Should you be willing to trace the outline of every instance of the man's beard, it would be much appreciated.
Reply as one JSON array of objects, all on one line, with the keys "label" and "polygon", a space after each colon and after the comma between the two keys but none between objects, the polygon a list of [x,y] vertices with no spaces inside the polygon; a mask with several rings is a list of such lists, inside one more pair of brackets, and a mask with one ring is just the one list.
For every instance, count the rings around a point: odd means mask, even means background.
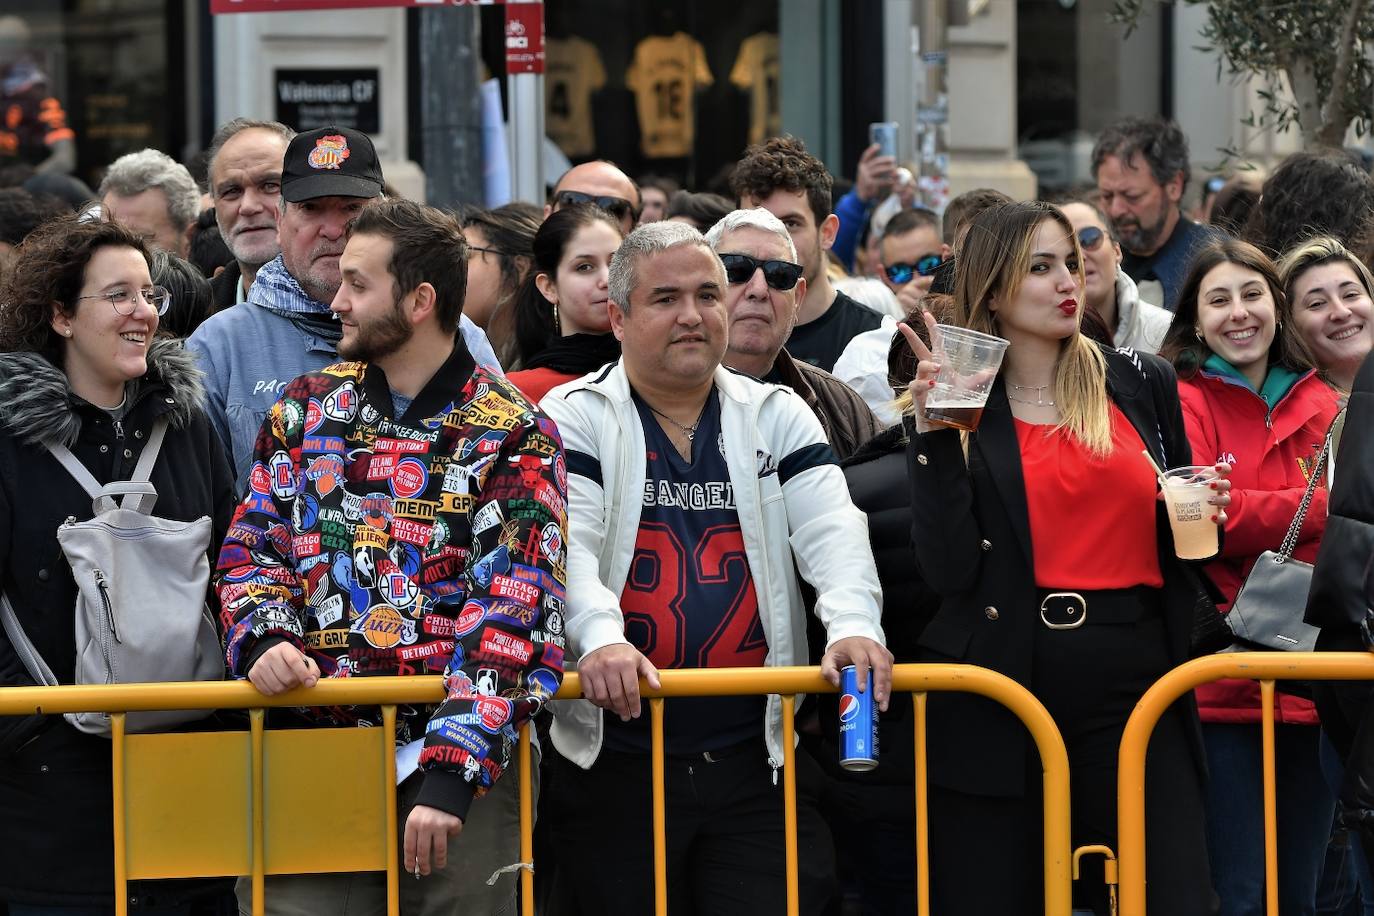
[{"label": "man's beard", "polygon": [[253,242],[246,242],[230,236],[224,236],[222,229],[221,235],[235,260],[254,269],[258,268],[271,261],[281,252],[274,231],[270,240],[260,239]]},{"label": "man's beard", "polygon": [[1133,227],[1116,226],[1121,245],[1132,254],[1139,254],[1143,252],[1156,252],[1161,243],[1163,233],[1168,217],[1168,210],[1165,208],[1160,211],[1160,216],[1156,223],[1148,229],[1136,221]]},{"label": "man's beard", "polygon": [[393,309],[385,316],[358,323],[355,333],[351,341],[346,337],[341,339],[337,348],[338,355],[346,360],[372,363],[391,355],[408,343],[413,335],[413,328],[403,313],[398,299],[393,305]]},{"label": "man's beard", "polygon": [[[316,302],[329,304],[338,292],[342,279],[337,259],[326,267],[320,260],[327,255],[341,255],[344,247],[342,242],[337,243],[323,243],[310,251],[303,265],[287,263],[285,250],[283,253],[283,262],[288,272],[297,282],[305,293]],[[298,272],[297,267],[303,267]],[[337,251],[331,250],[337,247]]]},{"label": "man's beard", "polygon": [[337,293],[341,284],[341,276],[329,277],[322,277],[308,271],[296,278],[303,291],[314,301],[327,305],[332,302]]}]

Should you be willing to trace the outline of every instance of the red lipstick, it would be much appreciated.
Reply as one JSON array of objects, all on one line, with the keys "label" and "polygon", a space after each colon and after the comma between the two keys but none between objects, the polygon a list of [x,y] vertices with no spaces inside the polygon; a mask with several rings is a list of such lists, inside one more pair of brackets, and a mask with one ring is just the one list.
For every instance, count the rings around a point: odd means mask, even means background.
[{"label": "red lipstick", "polygon": [[1078,308],[1078,304],[1075,300],[1070,298],[1061,302],[1058,307],[1066,316],[1071,316],[1075,314]]}]

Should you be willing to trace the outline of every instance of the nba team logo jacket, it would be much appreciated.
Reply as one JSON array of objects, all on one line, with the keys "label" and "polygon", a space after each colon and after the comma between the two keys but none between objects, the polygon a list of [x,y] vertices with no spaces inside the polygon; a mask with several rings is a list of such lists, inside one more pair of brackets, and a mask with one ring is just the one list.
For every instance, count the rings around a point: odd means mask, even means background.
[{"label": "nba team logo jacket", "polygon": [[[556,427],[503,378],[476,366],[462,345],[399,419],[392,418],[390,389],[379,367],[343,362],[293,380],[266,417],[257,441],[247,495],[239,507],[219,558],[216,580],[231,671],[240,678],[270,646],[286,640],[312,656],[325,677],[444,674],[448,697],[437,709],[403,710],[397,725],[398,743],[424,736],[421,764],[426,771],[421,801],[464,816],[472,797],[491,785],[510,760],[517,727],[555,693],[562,678],[566,518],[564,453]],[[380,721],[376,710],[357,709],[329,714],[336,721]]]}]

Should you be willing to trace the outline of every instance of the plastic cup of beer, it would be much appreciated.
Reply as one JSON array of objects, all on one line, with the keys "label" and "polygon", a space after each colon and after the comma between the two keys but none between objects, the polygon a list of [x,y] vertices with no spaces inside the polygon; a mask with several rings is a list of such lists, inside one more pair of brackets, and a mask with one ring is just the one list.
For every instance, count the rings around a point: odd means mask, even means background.
[{"label": "plastic cup of beer", "polygon": [[1009,342],[1004,339],[964,328],[938,324],[932,342],[932,357],[941,364],[934,386],[927,398],[923,416],[926,422],[967,431],[976,429]]},{"label": "plastic cup of beer", "polygon": [[1215,556],[1218,551],[1218,524],[1211,519],[1217,510],[1207,501],[1212,493],[1210,485],[1217,477],[1215,467],[1190,466],[1168,470],[1165,474],[1164,494],[1177,556],[1185,560],[1202,560]]}]

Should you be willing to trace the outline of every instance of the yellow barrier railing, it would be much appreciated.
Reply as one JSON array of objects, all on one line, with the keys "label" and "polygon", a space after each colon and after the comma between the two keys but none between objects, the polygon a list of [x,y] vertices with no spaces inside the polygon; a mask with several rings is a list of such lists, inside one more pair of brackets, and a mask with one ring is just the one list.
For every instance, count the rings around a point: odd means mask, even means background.
[{"label": "yellow barrier railing", "polygon": [[1139,701],[1124,730],[1121,746],[1118,780],[1120,916],[1146,916],[1145,781],[1146,749],[1156,724],[1170,706],[1184,694],[1202,684],[1229,678],[1259,680],[1262,705],[1263,791],[1265,834],[1266,904],[1268,916],[1278,916],[1277,840],[1273,709],[1275,680],[1374,680],[1374,655],[1367,653],[1307,653],[1257,652],[1220,654],[1193,660],[1171,671],[1154,684]]},{"label": "yellow barrier railing", "polygon": [[[128,880],[175,877],[250,876],[254,916],[262,913],[265,875],[341,871],[386,871],[388,914],[399,913],[394,744],[395,708],[400,703],[436,703],[444,694],[439,677],[328,679],[311,688],[266,698],[243,682],[8,688],[0,690],[0,715],[107,712],[112,715],[116,913],[126,916]],[[1021,685],[991,670],[961,665],[901,665],[894,667],[893,692],[914,692],[918,913],[929,916],[928,819],[926,797],[926,694],[930,691],[970,692],[1002,704],[1025,724],[1037,746],[1043,766],[1045,914],[1070,916],[1073,859],[1070,845],[1069,768],[1063,741],[1046,709]],[[814,667],[663,671],[661,691],[646,690],[651,714],[655,895],[657,915],[667,911],[663,728],[665,697],[781,694],[783,705],[787,913],[796,915],[799,906],[793,721],[795,694],[835,692]],[[250,710],[250,731],[126,735],[124,712],[193,708]],[[264,708],[350,705],[382,706],[383,729],[264,730]],[[527,728],[520,733],[520,858],[532,866],[531,753]],[[327,796],[336,845],[319,830],[298,838],[297,825],[308,822],[291,803],[299,796],[305,805]],[[520,874],[524,913],[534,913],[532,870]],[[266,756],[298,761],[329,760],[327,767],[265,765]],[[566,699],[581,695],[577,674],[569,673],[557,696]],[[380,785],[382,790],[369,798],[359,785]],[[340,811],[340,799],[356,800],[355,807]]]}]

